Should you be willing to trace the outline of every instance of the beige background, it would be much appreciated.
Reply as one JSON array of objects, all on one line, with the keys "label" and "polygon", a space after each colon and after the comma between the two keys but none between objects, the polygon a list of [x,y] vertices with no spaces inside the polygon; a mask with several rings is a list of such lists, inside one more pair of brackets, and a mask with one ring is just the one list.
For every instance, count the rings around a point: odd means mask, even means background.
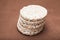
[{"label": "beige background", "polygon": [[[60,0],[0,0],[0,40],[60,40]],[[16,26],[19,14],[19,11],[23,6],[28,5],[30,4],[36,4],[46,7],[48,11],[48,16],[47,14],[46,21],[45,28],[40,34],[33,36],[26,36],[22,34],[17,31],[17,27]]]}]

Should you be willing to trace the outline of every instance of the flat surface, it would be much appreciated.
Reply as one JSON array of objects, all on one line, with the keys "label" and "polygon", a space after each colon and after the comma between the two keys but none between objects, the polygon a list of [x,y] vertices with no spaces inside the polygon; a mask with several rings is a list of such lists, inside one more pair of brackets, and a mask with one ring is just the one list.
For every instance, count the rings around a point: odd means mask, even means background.
[{"label": "flat surface", "polygon": [[27,5],[29,6],[25,6],[21,9],[20,10],[20,14],[23,18],[31,20],[35,20],[44,18],[47,14],[47,9],[39,5]]},{"label": "flat surface", "polygon": [[[0,0],[0,40],[60,40],[60,0]],[[19,11],[23,6],[28,5],[30,4],[36,4],[46,7],[48,11],[48,14],[46,18],[46,23],[44,27],[45,27],[43,31],[39,34],[34,36],[26,36],[22,34],[17,31],[17,27],[16,26],[19,15]]]}]

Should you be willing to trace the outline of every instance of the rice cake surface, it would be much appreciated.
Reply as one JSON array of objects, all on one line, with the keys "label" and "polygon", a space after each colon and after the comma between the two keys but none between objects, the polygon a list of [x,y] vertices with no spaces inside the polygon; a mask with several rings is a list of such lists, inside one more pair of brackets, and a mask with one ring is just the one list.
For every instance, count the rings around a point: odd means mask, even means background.
[{"label": "rice cake surface", "polygon": [[47,14],[47,10],[43,7],[39,5],[30,5],[23,7],[20,12],[20,15],[24,18],[31,20],[41,19],[45,17]]}]

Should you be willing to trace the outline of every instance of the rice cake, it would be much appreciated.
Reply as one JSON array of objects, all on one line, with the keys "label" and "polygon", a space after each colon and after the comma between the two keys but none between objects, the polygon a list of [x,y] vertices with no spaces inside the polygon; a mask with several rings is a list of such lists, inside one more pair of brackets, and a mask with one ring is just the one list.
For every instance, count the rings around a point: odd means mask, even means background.
[{"label": "rice cake", "polygon": [[40,30],[41,32],[45,23],[45,18],[47,14],[47,12],[46,8],[43,7],[39,5],[30,5],[23,7],[20,11],[20,15],[18,20],[17,27],[20,32],[27,35],[34,35],[40,32]]}]

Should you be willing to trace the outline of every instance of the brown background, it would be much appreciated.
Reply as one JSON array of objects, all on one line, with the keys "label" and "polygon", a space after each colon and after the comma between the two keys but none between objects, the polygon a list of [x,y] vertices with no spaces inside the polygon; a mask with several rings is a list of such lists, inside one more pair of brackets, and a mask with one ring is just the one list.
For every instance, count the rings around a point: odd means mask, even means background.
[{"label": "brown background", "polygon": [[[60,40],[60,0],[0,0],[0,40]],[[47,14],[46,21],[45,28],[40,34],[33,36],[26,36],[22,34],[17,31],[17,27],[16,26],[19,14],[19,11],[23,6],[28,5],[30,4],[35,4],[40,5],[46,7],[48,11],[48,16]]]}]

